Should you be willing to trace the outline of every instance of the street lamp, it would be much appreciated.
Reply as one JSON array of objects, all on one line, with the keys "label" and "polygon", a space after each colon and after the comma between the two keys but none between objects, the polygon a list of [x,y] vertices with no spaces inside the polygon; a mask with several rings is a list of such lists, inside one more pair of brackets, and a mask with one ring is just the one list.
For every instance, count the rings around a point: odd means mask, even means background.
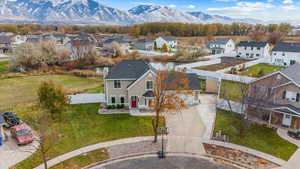
[{"label": "street lamp", "polygon": [[158,135],[159,133],[162,137],[162,145],[161,149],[162,147],[161,151],[158,151],[158,158],[163,159],[165,158],[164,145],[164,135],[167,135],[168,133],[168,128],[164,126],[159,128],[158,129]]}]

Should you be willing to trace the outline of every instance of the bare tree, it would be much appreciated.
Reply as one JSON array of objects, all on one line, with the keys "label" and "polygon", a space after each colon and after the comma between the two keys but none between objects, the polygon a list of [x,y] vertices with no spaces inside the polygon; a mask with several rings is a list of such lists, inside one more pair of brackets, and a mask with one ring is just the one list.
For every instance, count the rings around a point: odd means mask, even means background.
[{"label": "bare tree", "polygon": [[35,139],[34,140],[39,144],[35,145],[35,149],[38,149],[41,158],[43,162],[44,166],[45,169],[48,169],[47,161],[48,159],[47,155],[49,151],[54,145],[54,144],[57,140],[57,133],[49,127],[52,123],[52,118],[46,113],[43,110],[39,109],[39,111],[30,113],[26,115],[25,120],[30,123],[34,130]]},{"label": "bare tree", "polygon": [[185,96],[192,92],[189,89],[189,85],[187,77],[185,73],[177,72],[172,73],[165,71],[160,71],[162,72],[157,72],[154,87],[154,92],[153,90],[154,95],[153,104],[152,102],[151,107],[155,112],[155,116],[152,121],[153,129],[155,135],[154,136],[154,142],[157,142],[158,131],[157,131],[159,127],[159,120],[162,116],[163,113],[174,112],[179,112],[183,109],[187,108],[187,106],[184,101],[184,96]]}]

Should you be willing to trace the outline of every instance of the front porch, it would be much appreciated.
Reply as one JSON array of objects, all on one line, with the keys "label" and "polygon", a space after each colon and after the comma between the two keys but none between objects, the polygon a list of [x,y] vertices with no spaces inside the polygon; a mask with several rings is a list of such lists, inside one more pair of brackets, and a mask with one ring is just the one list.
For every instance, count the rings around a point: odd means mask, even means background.
[{"label": "front porch", "polygon": [[260,124],[269,126],[273,128],[278,128],[295,133],[300,136],[300,116],[294,108],[289,105],[285,106],[277,106],[272,108],[268,108],[254,109],[249,108],[248,119],[255,122]]}]

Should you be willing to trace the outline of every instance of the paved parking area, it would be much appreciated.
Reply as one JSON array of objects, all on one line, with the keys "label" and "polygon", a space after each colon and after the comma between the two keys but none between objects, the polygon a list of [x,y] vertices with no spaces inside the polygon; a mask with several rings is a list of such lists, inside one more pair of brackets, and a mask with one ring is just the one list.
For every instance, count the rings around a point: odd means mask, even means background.
[{"label": "paved parking area", "polygon": [[238,168],[218,163],[215,162],[209,159],[192,157],[174,156],[170,156],[165,159],[159,159],[155,156],[151,157],[146,157],[130,159],[112,163],[100,166],[93,167],[92,169],[238,169]]},{"label": "paved parking area", "polygon": [[25,146],[18,146],[15,140],[11,137],[9,132],[6,129],[5,133],[8,135],[8,139],[4,142],[3,146],[0,146],[0,158],[1,160],[0,165],[0,169],[7,169],[13,165],[25,159],[29,156],[36,150],[37,144],[36,142],[30,144]]}]

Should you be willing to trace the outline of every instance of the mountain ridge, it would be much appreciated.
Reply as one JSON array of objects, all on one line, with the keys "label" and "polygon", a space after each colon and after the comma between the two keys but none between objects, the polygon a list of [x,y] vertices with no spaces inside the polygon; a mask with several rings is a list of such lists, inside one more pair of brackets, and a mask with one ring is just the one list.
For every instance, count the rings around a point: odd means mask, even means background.
[{"label": "mountain ridge", "polygon": [[228,23],[237,22],[255,23],[262,22],[258,20],[243,18],[245,19],[236,19],[224,16],[215,15],[211,15],[201,12],[185,12],[165,6],[155,5],[139,5],[127,11],[107,6],[100,3],[94,0],[12,0],[2,0],[0,3],[0,17],[2,21],[21,22],[53,23],[72,24],[84,24],[117,25],[127,25],[138,24],[148,22],[172,22],[195,23]]}]

